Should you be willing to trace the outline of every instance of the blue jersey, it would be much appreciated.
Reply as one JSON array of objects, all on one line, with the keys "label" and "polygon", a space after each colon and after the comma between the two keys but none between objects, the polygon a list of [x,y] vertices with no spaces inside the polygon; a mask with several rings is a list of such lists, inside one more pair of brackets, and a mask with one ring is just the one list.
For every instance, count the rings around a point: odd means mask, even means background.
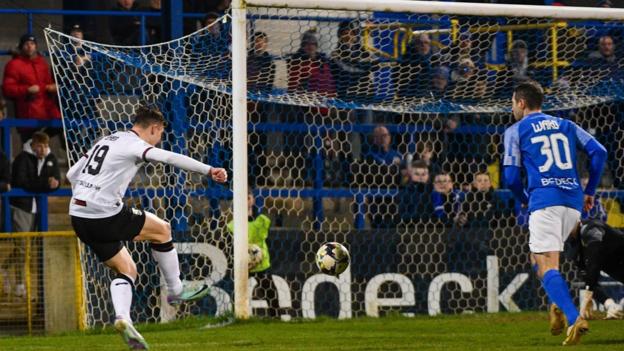
[{"label": "blue jersey", "polygon": [[[507,168],[525,168],[527,177],[527,186],[526,193],[530,212],[552,206],[565,206],[582,211],[583,203],[583,190],[580,184],[576,167],[577,153],[577,146],[582,148],[590,155],[592,162],[590,169],[590,181],[584,192],[589,195],[594,195],[606,158],[606,150],[595,138],[571,121],[536,112],[528,115],[507,129],[505,133],[504,142],[505,151],[503,163],[506,169],[505,177],[509,183]],[[522,199],[523,195],[513,191]]]}]

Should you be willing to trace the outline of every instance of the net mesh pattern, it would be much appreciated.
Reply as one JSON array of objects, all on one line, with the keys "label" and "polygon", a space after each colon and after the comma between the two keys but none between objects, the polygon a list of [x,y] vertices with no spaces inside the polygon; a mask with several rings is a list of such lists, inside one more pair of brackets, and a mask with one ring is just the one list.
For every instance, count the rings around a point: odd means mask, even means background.
[{"label": "net mesh pattern", "polygon": [[[619,190],[622,184],[622,79],[620,67],[620,22],[568,22],[539,19],[260,8],[248,8],[248,121],[249,183],[254,201],[250,221],[262,213],[270,220],[267,242],[271,269],[250,273],[253,314],[287,319],[325,314],[340,317],[383,314],[394,310],[405,314],[534,309],[544,306],[545,298],[527,260],[528,246],[527,215],[501,186],[502,133],[512,122],[510,103],[513,86],[527,78],[540,82],[546,90],[545,110],[554,115],[573,120],[596,136],[610,151],[597,209],[590,216],[603,216],[615,227],[623,226]],[[172,42],[142,47],[115,47],[73,39],[48,30],[47,34],[60,93],[70,157],[73,162],[100,137],[129,126],[133,110],[140,102],[156,105],[166,114],[168,125],[163,147],[231,170],[231,26],[227,15],[198,32]],[[147,245],[128,244],[140,268],[133,314],[140,321],[157,321],[195,313],[220,314],[230,309],[233,296],[231,235],[226,228],[231,218],[231,189],[167,166],[147,164],[131,185],[129,201],[170,221],[179,250],[185,279],[209,279],[215,288],[213,297],[175,312],[161,302],[160,280]],[[111,319],[112,305],[107,300],[109,275],[87,250],[84,254],[90,325],[104,324]],[[314,253],[326,241],[342,242],[351,250],[351,267],[339,277],[320,275],[314,264]],[[562,269],[575,284],[580,278],[568,260]],[[579,173],[584,174],[585,159],[581,159]]]}]

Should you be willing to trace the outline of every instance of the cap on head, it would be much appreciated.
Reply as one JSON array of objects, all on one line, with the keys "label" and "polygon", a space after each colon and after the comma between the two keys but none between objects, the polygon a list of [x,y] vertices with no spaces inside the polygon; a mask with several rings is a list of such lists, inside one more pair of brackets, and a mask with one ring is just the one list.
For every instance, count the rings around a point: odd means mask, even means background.
[{"label": "cap on head", "polygon": [[30,34],[25,34],[20,37],[20,38],[18,46],[21,49],[24,44],[29,41],[31,41],[35,43],[36,45],[37,41],[36,38],[34,35]]},{"label": "cap on head", "polygon": [[74,33],[78,32],[83,33],[83,29],[81,28],[79,24],[75,24],[71,27],[70,32],[70,33]]}]

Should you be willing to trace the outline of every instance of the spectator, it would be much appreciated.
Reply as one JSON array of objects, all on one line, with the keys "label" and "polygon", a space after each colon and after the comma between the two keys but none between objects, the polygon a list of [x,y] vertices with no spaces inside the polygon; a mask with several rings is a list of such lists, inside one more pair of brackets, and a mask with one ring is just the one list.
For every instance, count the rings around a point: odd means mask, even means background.
[{"label": "spectator", "polygon": [[532,71],[529,70],[528,59],[528,47],[525,41],[520,40],[513,41],[510,54],[507,58],[506,66],[514,85],[526,80],[532,79],[534,75]]},{"label": "spectator", "polygon": [[602,64],[611,65],[616,63],[615,46],[614,41],[612,37],[608,35],[600,36],[598,50],[590,53],[588,56],[588,61],[593,64],[602,65]]},{"label": "spectator", "polygon": [[385,126],[379,125],[373,130],[372,139],[372,144],[369,149],[364,155],[364,159],[370,162],[388,166],[400,164],[402,157],[399,152],[391,148],[392,142],[391,134]]},{"label": "spectator", "polygon": [[77,24],[71,27],[69,34],[70,36],[79,40],[72,41],[75,52],[73,60],[76,66],[81,66],[87,62],[91,60],[90,55],[86,53],[82,46],[82,41],[84,38],[84,33],[81,27]]},{"label": "spectator", "polygon": [[443,66],[439,66],[432,70],[431,84],[431,88],[430,92],[431,96],[435,99],[440,99],[444,97],[446,93],[446,90],[448,86],[450,71],[447,67]]},{"label": "spectator", "polygon": [[[491,253],[490,244],[492,237],[492,232],[490,228],[490,221],[497,221],[505,217],[501,216],[508,209],[510,214],[513,207],[504,205],[497,196],[492,187],[488,172],[477,172],[473,177],[470,191],[465,194],[465,198],[462,204],[462,208],[455,221],[455,229],[449,232],[448,245],[448,262],[453,266],[452,270],[460,272],[478,274],[485,271],[486,257]],[[494,222],[500,226],[499,222]]]},{"label": "spectator", "polygon": [[441,172],[435,176],[433,186],[432,198],[433,214],[436,219],[447,225],[451,225],[457,221],[461,225],[464,225],[460,222],[463,220],[460,216],[463,194],[458,190],[454,189],[454,184],[450,174],[445,172]]},{"label": "spectator", "polygon": [[318,41],[315,30],[307,30],[302,36],[299,50],[287,59],[288,81],[288,92],[311,93],[317,93],[329,97],[336,97],[336,89],[328,58],[322,53],[318,51]]},{"label": "spectator", "polygon": [[447,97],[454,99],[479,99],[485,96],[486,90],[486,80],[478,69],[473,61],[469,58],[460,59],[459,65],[451,72],[451,84],[448,88],[447,93]]},{"label": "spectator", "polygon": [[[109,19],[109,26],[114,45],[141,45],[140,30],[140,18],[137,16],[111,16]],[[131,12],[138,11],[139,7],[135,0],[118,0],[112,11],[125,12]]]},{"label": "spectator", "polygon": [[360,43],[359,22],[355,21],[344,21],[339,24],[338,33],[338,43],[336,49],[332,52],[331,59],[331,69],[335,82],[338,97],[343,100],[360,101],[366,101],[370,99],[373,94],[370,74],[374,64],[374,59],[368,51],[364,50]]},{"label": "spectator", "polygon": [[473,34],[467,32],[463,32],[456,41],[449,46],[441,55],[440,63],[450,67],[453,69],[457,67],[462,60],[470,59],[476,67],[483,68],[483,61],[479,53],[479,48],[474,45]]},{"label": "spectator", "polygon": [[485,132],[472,132],[469,130],[462,130],[461,125],[467,123],[475,127],[481,126],[483,128],[492,123],[480,114],[463,114],[459,115],[452,115],[444,121],[441,134],[444,145],[444,152],[443,156],[444,162],[442,166],[456,176],[455,180],[462,187],[468,187],[470,175],[484,169],[493,161],[491,156],[493,153],[491,149],[492,141],[492,134]]},{"label": "spectator", "polygon": [[202,24],[208,29],[195,38],[196,42],[193,48],[193,52],[203,53],[207,55],[208,69],[208,75],[212,78],[225,79],[229,78],[231,69],[230,54],[230,50],[231,38],[229,30],[223,28],[222,24],[219,20],[220,16],[218,13],[212,12],[206,15]]},{"label": "spectator", "polygon": [[432,60],[431,39],[427,33],[415,36],[412,42],[408,45],[406,53],[398,66],[399,72],[396,74],[398,82],[403,82],[403,86],[399,86],[398,93],[399,97],[420,97],[429,95],[429,84],[432,79]]},{"label": "spectator", "polygon": [[273,59],[267,51],[268,43],[268,38],[265,32],[255,32],[252,39],[253,46],[248,55],[247,62],[248,68],[247,72],[248,76],[248,87],[249,91],[254,92],[270,93],[272,91],[275,78],[275,64]]},{"label": "spectator", "polygon": [[[279,303],[276,294],[269,294],[277,289],[273,286],[271,275],[269,270],[271,266],[271,260],[267,241],[271,224],[271,219],[264,214],[258,213],[258,209],[255,205],[255,198],[251,190],[248,194],[248,242],[250,255],[249,268],[250,278],[257,280],[257,286],[252,293],[256,300],[268,300],[269,307],[265,316],[275,317],[279,315]],[[232,219],[227,226],[228,232],[234,234],[234,222]]]},{"label": "spectator", "polygon": [[323,139],[323,148],[322,152],[324,176],[324,186],[329,187],[339,187],[348,186],[351,180],[350,166],[352,161],[352,154],[350,148],[350,144],[344,132],[338,132],[328,131],[326,135]]},{"label": "spectator", "polygon": [[[57,87],[53,80],[50,68],[44,58],[37,52],[37,42],[34,36],[28,34],[21,36],[18,47],[20,54],[10,59],[5,68],[3,82],[3,92],[6,97],[14,100],[16,107],[16,118],[45,120],[60,119],[60,111],[57,104]],[[23,142],[30,139],[34,130],[27,128],[19,128],[19,132]],[[62,129],[52,129],[53,134],[62,133]]]},{"label": "spectator", "polygon": [[408,181],[407,185],[400,189],[398,197],[398,212],[403,222],[420,221],[426,221],[431,218],[432,206],[431,200],[432,188],[431,188],[428,165],[422,160],[412,161],[411,167],[408,167]]},{"label": "spectator", "polygon": [[[56,157],[50,153],[48,135],[42,132],[35,132],[30,140],[24,144],[24,150],[18,154],[13,163],[11,185],[32,192],[49,192],[57,189],[60,184],[60,173]],[[37,203],[33,197],[12,197],[10,201],[12,213],[12,232],[31,232],[37,229],[36,225]],[[3,263],[1,272],[8,272],[9,266],[17,262],[24,262],[25,246],[25,239],[13,240],[13,248],[7,259]],[[15,284],[14,295],[18,297],[25,297],[23,270],[19,267],[15,267]],[[37,272],[36,265],[30,271]]]},{"label": "spectator", "polygon": [[423,161],[427,165],[429,170],[429,174],[437,174],[441,172],[441,168],[437,161],[437,156],[435,152],[433,143],[426,141],[421,141],[416,144],[416,151],[413,158],[414,161]]},{"label": "spectator", "polygon": [[[34,192],[50,192],[59,188],[60,182],[60,172],[56,156],[50,152],[49,145],[49,136],[42,132],[35,132],[30,140],[25,143],[22,152],[18,154],[13,163],[12,182],[13,187],[22,188],[27,191]],[[13,197],[10,202],[13,211],[13,231],[18,232],[35,230],[35,217],[38,212],[37,207],[37,203],[33,197]]]},{"label": "spectator", "polygon": [[[147,42],[151,44],[159,43],[163,41],[162,32],[162,20],[161,16],[157,16],[153,17],[146,17],[146,27],[148,39]],[[161,0],[149,0],[149,5],[143,10],[147,12],[155,12],[160,14],[161,10]]]},{"label": "spectator", "polygon": [[[216,13],[219,17],[225,14],[229,8],[232,0],[184,0],[183,4],[184,12],[203,13]],[[184,34],[186,35],[196,31],[197,29],[197,20],[193,18],[184,18]],[[202,22],[202,26],[206,23]]]},{"label": "spectator", "polygon": [[479,171],[473,175],[470,191],[465,195],[465,199],[462,205],[462,211],[459,222],[467,227],[476,228],[489,228],[490,220],[500,220],[503,213],[507,212],[511,213],[512,207],[508,204],[504,204],[496,194],[492,186],[490,175],[485,171]]}]

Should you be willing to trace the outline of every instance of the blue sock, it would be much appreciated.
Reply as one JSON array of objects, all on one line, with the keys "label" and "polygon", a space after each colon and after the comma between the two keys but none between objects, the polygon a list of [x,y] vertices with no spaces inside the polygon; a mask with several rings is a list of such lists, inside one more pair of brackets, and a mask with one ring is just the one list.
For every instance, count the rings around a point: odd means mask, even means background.
[{"label": "blue sock", "polygon": [[558,270],[552,269],[545,273],[542,282],[543,287],[552,301],[562,310],[566,317],[570,326],[574,324],[579,315],[579,314],[573,302],[566,282]]},{"label": "blue sock", "polygon": [[[538,275],[539,268],[538,264],[534,264],[532,267],[534,271],[535,274]],[[547,305],[551,305],[552,304],[552,300],[550,298],[548,294],[546,294],[547,300]]]}]

